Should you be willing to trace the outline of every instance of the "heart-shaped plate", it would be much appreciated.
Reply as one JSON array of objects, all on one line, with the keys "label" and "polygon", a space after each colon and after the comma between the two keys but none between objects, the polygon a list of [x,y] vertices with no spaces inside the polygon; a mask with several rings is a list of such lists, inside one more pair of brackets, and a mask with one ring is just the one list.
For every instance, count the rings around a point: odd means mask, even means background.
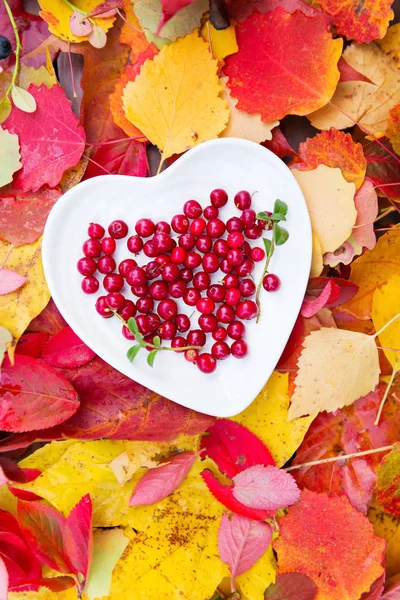
[{"label": "heart-shaped plate", "polygon": [[[82,182],[67,192],[52,209],[45,228],[43,243],[44,270],[50,291],[57,306],[65,319],[78,336],[104,360],[125,375],[175,402],[201,412],[221,417],[232,416],[244,410],[258,394],[268,379],[282,352],[300,309],[310,269],[312,241],[309,216],[302,193],[290,171],[280,159],[260,145],[240,139],[228,138],[206,142],[189,151],[164,172],[152,178],[139,178],[116,175],[107,175]],[[281,278],[281,288],[273,293],[261,292],[261,316],[258,323],[254,320],[246,322],[246,339],[249,349],[248,355],[240,360],[231,357],[218,363],[216,371],[210,375],[201,373],[196,366],[187,362],[182,355],[172,352],[159,352],[152,369],[146,362],[147,351],[141,351],[132,364],[125,355],[132,343],[122,337],[119,319],[102,319],[95,310],[95,302],[101,291],[94,295],[85,295],[81,290],[81,275],[77,272],[76,263],[82,255],[82,245],[87,237],[87,227],[90,222],[98,222],[106,228],[114,219],[121,219],[128,223],[131,235],[135,222],[141,217],[170,221],[173,215],[182,212],[183,205],[189,198],[197,199],[203,207],[209,204],[209,193],[215,188],[223,188],[229,193],[229,203],[219,212],[223,220],[239,213],[233,203],[233,195],[244,188],[253,194],[252,208],[257,211],[273,209],[274,201],[278,198],[288,203],[288,212],[285,227],[289,232],[289,240],[275,251],[269,269]],[[118,262],[129,256],[125,240],[119,240],[115,257]],[[257,264],[252,276],[257,284],[263,268],[263,261]],[[194,310],[182,304],[184,313]],[[143,256],[138,262],[142,264],[150,260]],[[195,315],[192,319],[194,329],[198,327]]]}]

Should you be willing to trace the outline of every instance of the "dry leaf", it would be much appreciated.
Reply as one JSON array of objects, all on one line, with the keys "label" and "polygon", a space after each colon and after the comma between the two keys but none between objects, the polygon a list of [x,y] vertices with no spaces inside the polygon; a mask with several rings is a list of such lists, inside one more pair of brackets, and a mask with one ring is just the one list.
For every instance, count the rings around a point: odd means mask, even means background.
[{"label": "dry leaf", "polygon": [[11,134],[0,126],[0,187],[12,182],[13,174],[21,168],[22,164],[20,161],[20,147],[18,137],[16,134]]},{"label": "dry leaf", "polygon": [[210,46],[210,48],[213,58],[222,59],[238,51],[238,47],[235,30],[235,26],[231,25],[225,29],[215,29],[209,20],[206,22],[201,29],[201,36]]},{"label": "dry leaf", "polygon": [[208,9],[208,0],[191,0],[191,3],[185,6],[169,19],[161,29],[159,34],[157,34],[158,27],[162,16],[162,5],[160,0],[136,0],[134,4],[134,11],[142,29],[151,33],[151,41],[160,47],[165,43],[166,39],[173,41],[188,34],[192,33],[194,29],[200,26],[203,13]]},{"label": "dry leaf", "polygon": [[[381,330],[386,323],[387,323],[399,313],[400,275],[395,275],[389,279],[387,284],[380,288],[374,291],[372,305],[372,317],[375,329],[377,331]],[[397,364],[396,371],[399,367],[400,353],[400,319],[396,319],[392,324],[385,328],[379,336],[379,341],[384,350],[385,355],[393,367]],[[397,352],[390,349],[397,349]]]},{"label": "dry leaf", "polygon": [[376,42],[382,50],[397,62],[398,66],[400,66],[400,22],[388,28],[387,32],[384,38],[376,41]]}]

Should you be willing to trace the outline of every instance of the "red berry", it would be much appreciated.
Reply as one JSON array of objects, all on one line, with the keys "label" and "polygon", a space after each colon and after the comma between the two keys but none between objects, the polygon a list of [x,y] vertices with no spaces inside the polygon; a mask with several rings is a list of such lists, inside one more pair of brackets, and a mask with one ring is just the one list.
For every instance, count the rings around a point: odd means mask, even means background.
[{"label": "red berry", "polygon": [[216,314],[220,322],[226,324],[232,322],[235,318],[236,314],[234,308],[228,305],[224,304],[222,304],[218,309]]},{"label": "red berry", "polygon": [[252,248],[247,240],[243,243],[242,250],[243,252],[246,257],[249,258],[251,257],[251,252]]},{"label": "red berry", "polygon": [[251,252],[251,258],[253,261],[258,262],[262,261],[265,257],[265,250],[259,247],[254,247]]},{"label": "red berry", "polygon": [[164,266],[162,273],[162,277],[165,281],[170,282],[176,281],[179,277],[180,272],[179,267],[175,264],[173,263],[169,263]]},{"label": "red berry", "polygon": [[239,217],[232,217],[227,221],[226,228],[229,233],[231,233],[237,231],[241,232],[244,228],[244,225],[242,221]]},{"label": "red berry", "polygon": [[190,282],[193,278],[193,273],[191,269],[189,268],[184,268],[180,270],[180,277],[183,281],[188,282]]},{"label": "red berry", "polygon": [[241,293],[242,296],[247,297],[248,297],[254,294],[256,290],[256,286],[253,280],[249,279],[244,279],[240,281],[239,285],[239,289]]},{"label": "red berry", "polygon": [[206,229],[207,229],[207,234],[212,238],[220,238],[225,232],[225,224],[222,220],[218,218],[215,218],[208,221]]},{"label": "red berry", "polygon": [[200,354],[197,358],[196,363],[200,371],[204,373],[209,374],[215,371],[216,367],[216,360],[211,354],[207,353],[202,353],[204,354]]},{"label": "red berry", "polygon": [[121,293],[117,292],[111,292],[113,293],[109,293],[106,297],[106,302],[109,307],[110,308],[118,311],[122,309],[125,304],[125,299],[123,295]]},{"label": "red berry", "polygon": [[[165,233],[156,233],[152,238],[151,242],[155,249],[157,253],[164,253],[168,252],[172,249],[173,245],[172,243],[172,239],[170,235]],[[145,247],[148,243],[150,242],[146,242]]]},{"label": "red berry", "polygon": [[175,337],[177,329],[175,323],[172,321],[164,321],[161,325],[158,331],[161,339],[167,340],[171,340]]},{"label": "red berry", "polygon": [[254,269],[254,262],[250,259],[247,258],[243,260],[243,261],[240,265],[236,267],[236,272],[239,277],[247,277]]},{"label": "red berry", "polygon": [[184,352],[184,356],[187,361],[191,363],[195,363],[198,357],[199,353],[200,352],[196,349],[189,349]]},{"label": "red berry", "polygon": [[246,330],[245,325],[240,321],[233,321],[228,325],[227,332],[229,336],[230,337],[235,340],[241,339],[244,335]]},{"label": "red berry", "polygon": [[169,284],[168,291],[169,295],[173,298],[182,298],[186,290],[186,283],[182,279],[178,279],[178,280],[173,282]]},{"label": "red berry", "polygon": [[192,250],[195,244],[196,240],[195,236],[191,233],[185,233],[179,237],[179,246],[183,248],[184,250],[188,251]]},{"label": "red berry", "polygon": [[200,217],[202,213],[202,209],[200,203],[195,200],[189,200],[184,204],[183,209],[184,213],[187,217],[192,219]]},{"label": "red berry", "polygon": [[189,306],[195,306],[200,297],[200,295],[199,291],[194,288],[188,288],[185,293],[183,297],[184,302]]},{"label": "red berry", "polygon": [[214,343],[211,349],[212,354],[216,360],[223,360],[227,358],[230,354],[230,349],[227,343],[223,341],[216,341],[218,342]]},{"label": "red berry", "polygon": [[81,288],[85,294],[92,294],[97,292],[99,288],[99,283],[95,276],[87,276],[82,280],[81,284]]},{"label": "red berry", "polygon": [[180,332],[186,332],[190,327],[190,321],[189,317],[185,314],[178,314],[175,319],[176,327],[177,325],[177,330]]},{"label": "red berry", "polygon": [[153,332],[159,328],[161,324],[161,321],[158,315],[156,314],[150,313],[148,316],[149,321],[147,322],[149,323],[150,333]]},{"label": "red berry", "polygon": [[204,346],[206,342],[206,337],[205,332],[200,329],[196,329],[198,330],[191,330],[187,336],[187,341],[188,345],[193,346]]},{"label": "red berry", "polygon": [[155,233],[156,229],[156,227],[154,223],[151,219],[145,218],[141,218],[143,219],[138,220],[135,226],[135,230],[138,235],[144,238],[145,238],[149,237]]},{"label": "red berry", "polygon": [[152,298],[148,296],[144,296],[144,297],[139,298],[136,303],[137,310],[142,313],[149,313],[153,311],[154,306],[154,302]]},{"label": "red berry", "polygon": [[174,231],[182,234],[188,231],[189,227],[189,221],[186,215],[180,214],[178,214],[173,217],[171,221],[171,226]]},{"label": "red berry", "polygon": [[[271,220],[265,221],[267,220],[259,219],[257,222],[258,226],[263,230],[269,231],[270,230],[273,228],[273,221]],[[265,211],[266,214],[270,217],[271,217],[273,213],[269,211]]]},{"label": "red berry", "polygon": [[241,294],[238,288],[231,288],[226,291],[225,301],[227,305],[233,306],[237,305],[241,297]]},{"label": "red berry", "polygon": [[134,334],[131,333],[127,326],[123,325],[122,329],[122,333],[125,338],[129,340],[135,340],[135,338]]},{"label": "red berry", "polygon": [[126,277],[127,283],[131,286],[138,286],[143,284],[146,283],[147,279],[146,273],[143,268],[142,268],[138,266],[134,266],[128,273]]},{"label": "red berry", "polygon": [[227,336],[227,332],[225,328],[224,327],[220,327],[218,328],[212,332],[212,336],[215,341],[223,341],[225,340]]},{"label": "red berry", "polygon": [[218,208],[220,208],[226,205],[228,200],[228,196],[225,190],[221,189],[214,189],[210,194],[210,200],[212,205]]},{"label": "red berry", "polygon": [[85,241],[82,248],[83,252],[86,257],[92,258],[96,258],[100,256],[102,249],[101,243],[96,239],[88,239],[90,240]]},{"label": "red berry", "polygon": [[132,293],[136,296],[138,297],[142,297],[147,295],[149,290],[147,284],[143,284],[139,285],[133,286],[131,288]]},{"label": "red berry", "polygon": [[137,235],[128,238],[127,243],[127,247],[130,252],[136,254],[138,253],[142,250],[143,246],[143,242],[141,238]]},{"label": "red berry", "polygon": [[236,313],[239,318],[245,320],[250,320],[256,317],[258,313],[258,309],[256,303],[251,300],[246,300],[239,303],[236,310]]},{"label": "red berry", "polygon": [[178,310],[177,303],[173,300],[169,298],[162,300],[159,304],[157,309],[158,313],[162,319],[168,320],[173,319],[176,317]]},{"label": "red berry", "polygon": [[143,268],[146,274],[146,276],[147,280],[151,280],[155,279],[160,275],[162,271],[162,267],[155,261],[150,261],[150,262],[146,264]]},{"label": "red berry", "polygon": [[103,256],[98,260],[97,267],[98,271],[103,274],[108,274],[113,272],[116,268],[116,263],[113,257],[111,256]]},{"label": "red berry", "polygon": [[184,263],[187,268],[194,269],[200,266],[200,265],[202,261],[200,254],[199,254],[195,252],[188,252],[186,256],[185,261]]},{"label": "red berry", "polygon": [[97,265],[95,261],[91,258],[87,257],[84,257],[79,260],[77,264],[77,268],[80,274],[85,275],[83,276],[91,275],[96,271],[97,267]]},{"label": "red berry", "polygon": [[162,300],[168,297],[168,288],[167,284],[163,281],[154,281],[149,287],[149,293],[151,297],[155,300]]},{"label": "red berry", "polygon": [[128,226],[124,221],[120,220],[115,220],[110,224],[108,228],[108,232],[111,237],[115,239],[121,239],[125,237],[128,233]]},{"label": "red berry", "polygon": [[226,240],[220,239],[219,239],[214,242],[213,249],[214,253],[218,256],[224,258],[227,254],[229,250],[229,247]]},{"label": "red berry", "polygon": [[193,285],[197,290],[202,291],[208,288],[210,284],[210,277],[208,273],[201,271],[194,275],[193,281]]},{"label": "red berry", "polygon": [[180,348],[184,347],[188,345],[186,340],[184,337],[180,336],[176,336],[172,341],[171,343],[171,347],[174,348]]},{"label": "red berry", "polygon": [[130,300],[125,300],[125,302],[121,309],[120,308],[119,313],[124,320],[128,322],[129,318],[134,317],[136,313],[136,307],[134,303]]},{"label": "red berry", "polygon": [[143,247],[143,251],[146,256],[150,258],[155,258],[159,252],[158,251],[152,241],[146,241]]},{"label": "red berry", "polygon": [[111,292],[118,292],[122,289],[124,285],[124,281],[123,277],[119,274],[113,273],[114,274],[109,274],[104,277],[103,282],[103,286],[106,291]]},{"label": "red berry", "polygon": [[248,191],[242,190],[237,193],[234,198],[234,202],[236,207],[240,210],[245,210],[250,208],[251,204],[251,196]]},{"label": "red berry", "polygon": [[185,259],[186,255],[186,250],[182,247],[178,246],[172,250],[171,255],[171,262],[178,265],[183,263]]},{"label": "red berry", "polygon": [[149,316],[144,314],[138,314],[135,319],[139,330],[139,331],[142,335],[146,335],[150,333],[151,333],[151,329],[150,325]]},{"label": "red berry", "polygon": [[197,218],[192,221],[192,222],[190,226],[190,231],[193,235],[197,237],[203,234],[204,231],[206,227],[206,223],[204,219],[202,218]]},{"label": "red berry", "polygon": [[244,258],[243,252],[238,248],[233,248],[228,252],[227,256],[227,260],[230,265],[234,266],[238,266],[243,262]]},{"label": "red berry", "polygon": [[280,281],[279,277],[274,274],[270,273],[266,274],[263,280],[263,287],[266,291],[271,292],[276,291],[280,286]]},{"label": "red berry", "polygon": [[248,347],[246,342],[242,339],[234,342],[231,347],[231,353],[234,357],[239,359],[244,357],[247,355],[248,351]]},{"label": "red berry", "polygon": [[199,316],[198,322],[202,330],[206,333],[212,333],[218,326],[218,320],[215,315],[209,314],[203,314]]},{"label": "red berry", "polygon": [[197,303],[196,307],[199,312],[203,314],[211,314],[213,313],[215,309],[215,304],[214,302],[211,298],[208,297],[204,298],[200,298]]},{"label": "red berry", "polygon": [[219,213],[219,209],[215,206],[209,205],[210,206],[206,206],[203,212],[204,217],[208,220],[218,217]]},{"label": "red berry", "polygon": [[155,259],[155,261],[158,265],[163,266],[168,263],[170,262],[170,256],[166,254],[159,254]]},{"label": "red berry", "polygon": [[203,235],[198,238],[196,242],[196,246],[197,250],[203,253],[206,253],[211,251],[212,245],[212,240],[209,236],[205,235]]},{"label": "red berry", "polygon": [[133,268],[137,265],[136,261],[132,259],[125,259],[119,264],[118,269],[119,273],[124,277],[126,278],[126,277],[129,272]]},{"label": "red berry", "polygon": [[91,223],[89,226],[88,230],[88,234],[90,238],[95,239],[100,239],[104,236],[105,232],[105,229],[99,224],[95,223]]},{"label": "red berry", "polygon": [[234,232],[228,234],[227,240],[228,246],[233,249],[236,249],[241,247],[245,241],[242,233],[238,231]]},{"label": "red berry", "polygon": [[262,234],[262,229],[257,225],[255,225],[249,228],[245,228],[244,233],[247,238],[250,239],[254,240],[259,238]]},{"label": "red berry", "polygon": [[242,212],[241,219],[245,227],[251,227],[255,225],[256,219],[256,212],[252,209],[246,209]]},{"label": "red berry", "polygon": [[156,232],[165,233],[169,234],[171,231],[171,227],[168,222],[164,221],[161,221],[156,224]]},{"label": "red berry", "polygon": [[235,288],[239,286],[239,278],[237,275],[233,274],[227,274],[223,279],[223,283],[226,288]]},{"label": "red berry", "polygon": [[212,284],[207,291],[207,296],[215,302],[223,302],[223,301],[225,297],[226,291],[222,285],[218,284]]},{"label": "red berry", "polygon": [[100,296],[96,301],[95,307],[97,312],[104,318],[108,318],[112,317],[114,313],[111,311],[106,302],[106,296]]},{"label": "red berry", "polygon": [[116,243],[114,239],[110,237],[106,237],[101,241],[101,245],[102,251],[105,255],[111,255],[115,252],[116,248]]},{"label": "red berry", "polygon": [[234,267],[229,263],[227,259],[223,259],[220,264],[220,269],[223,273],[230,274],[234,269]]},{"label": "red berry", "polygon": [[209,273],[213,273],[217,271],[219,266],[219,258],[213,253],[208,253],[203,256],[202,263],[203,268],[205,272]]}]

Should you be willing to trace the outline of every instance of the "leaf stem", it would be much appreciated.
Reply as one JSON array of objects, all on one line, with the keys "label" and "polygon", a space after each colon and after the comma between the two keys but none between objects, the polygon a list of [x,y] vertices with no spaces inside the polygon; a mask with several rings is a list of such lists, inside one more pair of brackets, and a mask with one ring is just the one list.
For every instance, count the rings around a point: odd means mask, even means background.
[{"label": "leaf stem", "polygon": [[18,75],[19,69],[19,63],[21,47],[20,39],[17,26],[12,12],[7,0],[3,0],[4,5],[11,23],[14,32],[16,44],[15,57],[15,62],[13,74],[11,82],[8,88],[4,97],[8,97],[14,86]]},{"label": "leaf stem", "polygon": [[261,306],[259,298],[262,287],[263,280],[268,271],[269,266],[271,258],[274,252],[275,246],[274,239],[273,235],[271,243],[262,274],[257,287],[255,302],[256,302],[258,308],[258,312],[256,320],[256,323],[258,323],[260,317],[261,311]]},{"label": "leaf stem", "polygon": [[381,401],[377,415],[375,420],[374,425],[378,426],[384,406],[393,383],[396,374],[398,370],[400,361],[400,356],[396,361],[395,365],[394,365],[390,379],[385,390],[385,392]]},{"label": "leaf stem", "polygon": [[83,15],[86,16],[90,13],[77,7],[71,2],[68,0],[63,0],[65,4],[66,4],[74,11],[78,12]]},{"label": "leaf stem", "polygon": [[395,321],[400,317],[400,313],[398,313],[388,321],[380,330],[371,336],[374,340],[375,339],[385,330]]},{"label": "leaf stem", "polygon": [[285,468],[287,472],[299,469],[325,464],[348,459],[361,457],[377,453],[389,451],[393,449],[393,445],[388,445],[390,446],[386,446],[374,449],[358,452],[350,454],[345,454],[334,457],[303,463]]}]

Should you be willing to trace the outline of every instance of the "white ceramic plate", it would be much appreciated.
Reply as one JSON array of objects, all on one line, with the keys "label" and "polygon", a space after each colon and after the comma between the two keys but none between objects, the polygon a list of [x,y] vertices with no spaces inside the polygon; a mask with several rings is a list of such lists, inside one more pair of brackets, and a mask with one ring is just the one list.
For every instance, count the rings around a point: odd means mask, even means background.
[{"label": "white ceramic plate", "polygon": [[[56,203],[49,216],[44,233],[43,256],[46,279],[53,298],[64,318],[80,338],[110,365],[134,380],[177,403],[211,415],[226,417],[239,413],[253,401],[270,376],[285,345],[301,306],[309,273],[311,257],[311,231],[308,211],[300,189],[290,171],[281,160],[262,146],[239,139],[227,138],[206,142],[189,151],[163,173],[150,179],[115,175],[97,177],[81,183],[70,190]],[[290,236],[286,244],[278,248],[272,259],[271,270],[280,276],[282,287],[275,293],[262,292],[262,313],[258,325],[254,320],[246,323],[249,353],[242,361],[231,357],[218,363],[216,371],[210,375],[203,374],[180,354],[162,352],[157,355],[153,369],[146,364],[146,351],[140,352],[133,364],[126,358],[126,351],[133,344],[122,336],[120,320],[100,318],[95,309],[97,295],[84,295],[80,286],[82,276],[77,272],[76,263],[82,255],[81,247],[87,236],[89,222],[99,222],[106,228],[113,219],[122,219],[130,225],[130,235],[136,221],[142,217],[169,221],[174,214],[181,213],[184,202],[192,198],[197,199],[203,207],[209,204],[209,193],[216,187],[227,189],[231,201],[220,211],[224,220],[239,213],[233,204],[233,196],[238,190],[246,189],[253,193],[253,207],[256,211],[272,210],[275,199],[279,198],[288,204],[287,228]],[[129,256],[124,239],[117,244],[116,260],[120,260]],[[259,262],[252,275],[257,283],[264,264]],[[182,304],[183,311],[189,314],[190,308]],[[252,243],[262,245],[261,239]],[[197,327],[197,318],[191,322]],[[142,263],[150,260],[143,256]]]}]

